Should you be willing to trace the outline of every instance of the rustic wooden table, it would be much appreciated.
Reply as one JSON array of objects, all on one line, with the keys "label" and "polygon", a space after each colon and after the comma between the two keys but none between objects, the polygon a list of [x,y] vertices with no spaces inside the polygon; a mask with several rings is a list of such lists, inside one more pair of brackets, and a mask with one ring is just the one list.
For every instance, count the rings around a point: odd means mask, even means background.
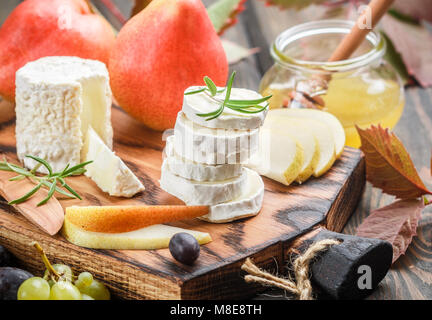
[{"label": "rustic wooden table", "polygon": [[[236,85],[253,89],[257,89],[261,77],[264,73],[273,63],[268,49],[273,40],[280,32],[293,25],[302,22],[295,13],[280,10],[274,7],[267,7],[263,0],[249,0],[246,5],[246,11],[242,13],[237,24],[226,32],[223,37],[250,48],[259,47],[260,52],[232,66],[238,73]],[[395,263],[376,291],[368,299],[432,299],[432,210],[428,207],[424,212],[415,237],[406,254]],[[424,89],[417,87],[406,88],[406,106],[402,117],[394,131],[404,144],[411,155],[416,166],[426,184],[432,188],[432,178],[430,173],[432,136],[432,88]],[[384,194],[368,185],[356,211],[344,229],[345,233],[354,234],[357,227],[372,210],[393,202],[393,197]],[[0,24],[4,21],[13,8],[21,2],[20,0],[3,0],[0,6]],[[287,298],[283,292],[275,290],[270,290],[265,293],[257,296],[256,299],[282,299]],[[113,0],[125,16],[129,15],[133,0]],[[120,27],[118,21],[100,5],[98,0],[93,1],[112,23],[116,28]],[[314,8],[310,8],[307,15],[312,19],[316,18]],[[207,5],[213,0],[204,0]]]}]

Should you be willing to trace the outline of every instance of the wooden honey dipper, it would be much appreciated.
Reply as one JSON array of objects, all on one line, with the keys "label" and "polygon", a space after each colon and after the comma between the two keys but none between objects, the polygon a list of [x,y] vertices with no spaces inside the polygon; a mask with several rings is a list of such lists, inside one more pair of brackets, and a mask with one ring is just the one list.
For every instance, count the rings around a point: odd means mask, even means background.
[{"label": "wooden honey dipper", "polygon": [[[395,0],[372,0],[369,4],[367,9],[363,11],[350,31],[343,39],[327,61],[329,62],[334,62],[348,59],[362,43],[368,34],[377,24],[393,3]],[[323,108],[325,104],[323,99],[320,96],[328,89],[328,83],[331,79],[331,74],[319,74],[306,81],[300,82],[297,86],[296,90],[291,93],[291,97],[292,99],[289,108],[305,108],[303,107]],[[372,26],[362,27],[367,25],[369,20]]]}]

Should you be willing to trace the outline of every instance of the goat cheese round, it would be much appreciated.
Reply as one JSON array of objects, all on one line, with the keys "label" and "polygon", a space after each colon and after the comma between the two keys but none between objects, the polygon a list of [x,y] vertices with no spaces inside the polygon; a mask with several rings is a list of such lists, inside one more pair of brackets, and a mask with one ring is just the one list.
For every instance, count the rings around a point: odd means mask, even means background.
[{"label": "goat cheese round", "polygon": [[202,182],[186,179],[176,175],[170,171],[165,160],[161,169],[161,174],[160,185],[162,189],[183,201],[188,205],[213,205],[233,200],[241,195],[247,184],[247,173],[246,169],[243,169],[242,174],[237,177],[221,181],[209,182]]},{"label": "goat cheese round", "polygon": [[166,158],[167,165],[170,171],[175,174],[184,178],[197,181],[219,181],[228,179],[239,176],[242,172],[242,166],[239,164],[231,164],[211,165],[203,164],[188,160],[180,156],[175,152],[173,144],[174,142],[174,136],[167,137],[165,152],[167,157]]},{"label": "goat cheese round", "polygon": [[214,129],[205,127],[195,123],[186,117],[183,112],[179,112],[174,129],[174,147],[178,155],[192,161],[213,165],[246,163],[250,156],[258,150],[259,138],[259,129],[244,130],[230,129]]},{"label": "goat cheese round", "polygon": [[[182,110],[187,117],[194,122],[203,126],[211,128],[234,129],[246,130],[251,129],[255,129],[259,127],[263,124],[268,108],[261,112],[250,114],[242,113],[225,107],[221,115],[214,119],[207,121],[205,117],[198,116],[197,114],[203,114],[215,111],[219,108],[225,97],[225,90],[224,92],[218,93],[213,97],[205,92],[187,95],[184,96]],[[235,100],[254,100],[264,98],[260,94],[252,90],[237,88],[232,88],[231,92],[230,99]],[[188,88],[185,92],[191,91],[201,88],[196,86]],[[263,102],[259,105],[262,107],[266,106],[267,102]]]},{"label": "goat cheese round", "polygon": [[252,170],[245,168],[247,175],[247,184],[241,195],[237,198],[228,202],[210,206],[210,212],[206,215],[199,218],[209,222],[220,223],[228,222],[256,215],[261,211],[264,194],[264,184],[259,174]]}]

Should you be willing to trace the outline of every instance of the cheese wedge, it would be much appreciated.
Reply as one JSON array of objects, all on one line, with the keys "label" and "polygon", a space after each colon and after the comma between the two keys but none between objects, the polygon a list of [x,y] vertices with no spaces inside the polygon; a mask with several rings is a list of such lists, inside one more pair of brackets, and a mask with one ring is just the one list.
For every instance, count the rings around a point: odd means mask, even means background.
[{"label": "cheese wedge", "polygon": [[[27,168],[32,168],[37,164],[34,160],[24,157],[28,154],[39,157],[48,161],[56,172],[63,170],[67,164],[71,166],[80,163],[81,150],[88,126],[92,126],[107,146],[112,149],[112,141],[113,133],[111,123],[111,110],[112,96],[110,88],[108,71],[102,62],[82,59],[77,57],[45,57],[28,63],[16,72],[16,129],[17,151],[18,157]],[[46,169],[42,165],[37,171],[47,173]]]},{"label": "cheese wedge", "polygon": [[345,136],[345,132],[343,127],[339,120],[333,115],[331,113],[315,109],[306,109],[308,108],[298,109],[283,108],[281,109],[272,109],[268,114],[268,118],[279,117],[286,117],[305,118],[317,120],[326,124],[330,129],[334,137],[336,157],[338,158],[342,153],[344,149],[346,137]]},{"label": "cheese wedge", "polygon": [[247,185],[240,196],[232,201],[211,206],[210,207],[210,212],[206,215],[198,218],[206,221],[216,223],[221,223],[228,222],[256,215],[261,211],[264,194],[264,184],[261,177],[254,171],[249,169],[245,169],[247,173]]},{"label": "cheese wedge", "polygon": [[187,179],[176,175],[170,171],[165,160],[161,169],[161,174],[160,185],[162,189],[183,201],[188,205],[213,205],[225,202],[230,201],[240,196],[247,183],[247,173],[243,168],[241,176],[221,181],[209,182],[200,182]]},{"label": "cheese wedge", "polygon": [[267,118],[264,124],[264,128],[277,128],[296,139],[303,149],[303,165],[299,174],[295,179],[296,182],[301,183],[307,180],[314,172],[320,158],[320,151],[317,139],[309,128],[300,120],[287,117],[279,117],[273,116],[268,118]]},{"label": "cheese wedge", "polygon": [[72,243],[79,246],[88,248],[97,249],[133,250],[132,249],[146,250],[168,248],[169,242],[173,235],[180,232],[185,232],[190,234],[196,238],[199,244],[205,244],[213,240],[208,233],[201,232],[174,227],[166,225],[154,225],[133,231],[122,233],[104,233],[87,231],[65,220],[62,233],[67,240]]},{"label": "cheese wedge", "polygon": [[180,156],[175,152],[173,144],[174,142],[174,135],[167,138],[165,150],[167,166],[172,173],[187,179],[198,181],[220,181],[237,177],[242,173],[242,166],[239,164],[231,164],[211,165],[203,164],[188,160]]},{"label": "cheese wedge", "polygon": [[83,161],[94,161],[87,165],[85,175],[92,179],[98,186],[102,190],[112,196],[127,197],[132,197],[137,193],[145,189],[143,185],[140,181],[118,156],[107,147],[97,133],[89,125],[86,137],[82,151],[82,157]]},{"label": "cheese wedge", "polygon": [[260,145],[259,152],[252,157],[247,165],[250,168],[254,169],[260,174],[286,185],[290,185],[298,176],[303,168],[304,154],[303,148],[297,140],[292,136],[288,134],[281,128],[268,128],[262,127],[260,133]]},{"label": "cheese wedge", "polygon": [[239,130],[217,129],[208,128],[195,123],[188,119],[183,112],[179,112],[174,129],[174,144],[177,154],[189,160],[212,165],[219,164],[227,164],[244,163],[249,159],[250,155],[258,150],[259,133],[259,129],[247,130]]},{"label": "cheese wedge", "polygon": [[[217,110],[225,97],[225,91],[216,94],[213,98],[210,94],[203,92],[184,96],[182,110],[185,115],[192,121],[205,127],[213,128],[234,129],[246,130],[251,129],[255,129],[259,127],[263,124],[267,111],[265,111],[253,114],[245,114],[225,107],[223,113],[217,118],[207,121],[205,117],[198,116],[197,114],[204,114]],[[230,99],[235,100],[250,100],[263,98],[260,94],[252,90],[237,88],[232,88],[231,92]],[[185,92],[196,90],[201,87],[190,87]],[[260,104],[263,107],[268,103],[264,102]],[[218,88],[220,91],[222,88]]]}]

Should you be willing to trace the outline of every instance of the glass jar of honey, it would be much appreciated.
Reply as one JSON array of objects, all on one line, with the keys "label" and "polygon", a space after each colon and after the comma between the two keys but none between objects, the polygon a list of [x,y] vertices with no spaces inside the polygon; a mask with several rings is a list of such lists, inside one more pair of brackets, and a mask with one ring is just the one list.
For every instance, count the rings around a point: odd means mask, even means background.
[{"label": "glass jar of honey", "polygon": [[275,63],[265,74],[260,83],[260,92],[264,95],[274,95],[270,100],[270,108],[289,107],[290,93],[301,83],[310,79],[318,77],[328,79],[327,89],[320,92],[312,93],[320,96],[325,102],[323,110],[334,114],[341,122],[344,127],[346,135],[346,145],[354,147],[360,147],[360,139],[354,125],[364,128],[379,124],[387,128],[393,128],[401,117],[404,105],[404,90],[401,79],[394,69],[383,58],[386,51],[385,39],[377,32],[371,31],[357,50],[349,59],[335,62],[326,62],[345,35],[349,33],[355,22],[342,20],[323,20],[301,24],[286,30],[277,37],[271,48],[271,53]]}]

